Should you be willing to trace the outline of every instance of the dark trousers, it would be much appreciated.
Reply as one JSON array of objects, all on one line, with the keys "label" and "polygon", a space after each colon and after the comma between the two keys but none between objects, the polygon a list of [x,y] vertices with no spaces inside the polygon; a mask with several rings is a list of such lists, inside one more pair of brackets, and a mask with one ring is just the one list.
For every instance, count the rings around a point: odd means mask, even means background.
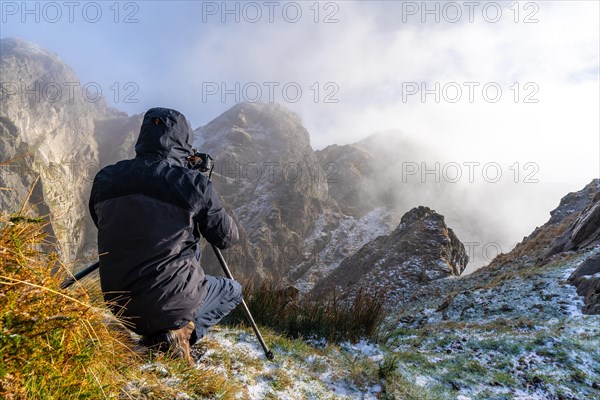
[{"label": "dark trousers", "polygon": [[241,286],[237,281],[221,277],[210,276],[206,275],[207,294],[203,304],[198,311],[194,320],[195,326],[195,330],[190,340],[192,345],[206,335],[208,328],[216,324],[239,304],[242,299],[242,290]]}]

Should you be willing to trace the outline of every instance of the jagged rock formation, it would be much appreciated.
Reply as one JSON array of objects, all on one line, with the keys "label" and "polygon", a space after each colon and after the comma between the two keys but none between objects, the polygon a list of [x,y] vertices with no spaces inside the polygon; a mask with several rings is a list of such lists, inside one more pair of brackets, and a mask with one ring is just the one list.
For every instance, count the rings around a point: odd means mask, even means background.
[{"label": "jagged rock formation", "polygon": [[[567,195],[560,204],[564,208],[568,207],[574,215],[580,210],[579,214],[575,220],[563,234],[555,240],[550,249],[545,255],[545,259],[559,252],[575,250],[600,242],[600,180],[595,180],[584,188],[580,193]],[[571,197],[578,197],[578,199],[573,201],[569,201]]]},{"label": "jagged rock formation", "polygon": [[381,236],[363,246],[356,254],[344,260],[336,270],[324,280],[315,286],[313,293],[317,295],[331,293],[335,290],[339,292],[355,293],[361,288],[370,293],[377,293],[385,298],[387,308],[393,308],[403,302],[418,288],[432,281],[461,274],[469,260],[465,249],[452,230],[446,226],[443,216],[426,207],[421,206],[413,209],[403,216],[399,225],[390,235]]},{"label": "jagged rock formation", "polygon": [[99,167],[133,155],[133,145],[139,131],[140,116],[127,117],[126,114],[107,107],[105,101],[94,93],[86,91],[74,72],[55,54],[22,40],[8,38],[0,40],[0,69],[2,76],[0,111],[0,163],[0,188],[0,208],[6,212],[18,212],[32,188],[29,203],[37,213],[48,217],[49,241],[56,243],[56,248],[67,263],[82,259],[94,259],[97,255],[95,229],[86,209],[92,180]]},{"label": "jagged rock formation", "polygon": [[[247,276],[251,274],[280,278],[285,275],[297,254],[303,252],[301,239],[313,230],[315,221],[323,209],[323,202],[327,193],[327,186],[310,143],[309,136],[297,115],[276,104],[257,104],[243,103],[235,106],[205,126],[196,130],[196,147],[213,156],[216,160],[213,181],[225,203],[231,205],[242,227],[242,245],[233,250],[232,257],[240,264],[241,270]],[[214,262],[207,258],[207,268],[214,268]]]},{"label": "jagged rock formation", "polygon": [[98,166],[98,150],[93,136],[94,130],[93,119],[102,111],[102,106],[89,100],[94,98],[82,90],[75,73],[54,54],[26,42],[14,39],[1,39],[0,63],[3,81],[0,108],[1,158],[10,172],[2,174],[0,185],[9,189],[1,192],[0,202],[4,211],[18,211],[17,207],[25,201],[27,191],[36,177],[40,177],[30,202],[37,205],[38,211],[48,216],[52,222],[53,233],[65,259],[73,260],[86,241],[86,232],[90,222],[84,213],[91,179]]}]

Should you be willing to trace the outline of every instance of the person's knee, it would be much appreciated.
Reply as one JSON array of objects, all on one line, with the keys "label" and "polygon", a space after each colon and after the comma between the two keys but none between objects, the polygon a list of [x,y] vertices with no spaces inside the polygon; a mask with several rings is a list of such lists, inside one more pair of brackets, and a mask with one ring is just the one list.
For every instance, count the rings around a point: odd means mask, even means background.
[{"label": "person's knee", "polygon": [[232,301],[236,303],[236,305],[240,303],[242,300],[242,287],[240,283],[234,280],[232,280]]}]

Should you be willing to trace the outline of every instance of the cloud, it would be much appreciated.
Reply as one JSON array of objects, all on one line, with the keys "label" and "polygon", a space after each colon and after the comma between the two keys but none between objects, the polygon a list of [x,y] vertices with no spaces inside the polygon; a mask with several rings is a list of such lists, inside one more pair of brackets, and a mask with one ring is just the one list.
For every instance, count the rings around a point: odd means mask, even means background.
[{"label": "cloud", "polygon": [[[275,99],[300,114],[310,133],[314,147],[355,142],[374,132],[397,129],[442,155],[440,162],[498,162],[506,179],[512,178],[513,183],[500,186],[481,181],[468,185],[475,203],[484,201],[488,214],[506,222],[511,233],[522,237],[548,218],[548,213],[566,191],[578,190],[598,174],[599,150],[598,101],[598,2],[538,2],[502,3],[502,20],[492,24],[475,12],[473,23],[463,18],[459,23],[421,23],[419,18],[402,21],[402,2],[338,2],[338,24],[315,23],[310,19],[294,24],[279,20],[274,23],[236,24],[206,23],[204,32],[180,61],[191,97],[197,103],[205,82],[223,83],[230,89],[236,84],[259,83],[278,82]],[[286,101],[279,89],[288,82],[298,83],[304,92],[299,102]],[[439,102],[435,102],[435,94],[406,96],[407,86],[413,83],[431,90],[439,86]],[[535,163],[537,183],[525,184],[522,179],[533,170],[524,169],[527,163]],[[222,100],[217,93],[205,102],[215,108]],[[540,204],[535,210],[523,210],[524,202]],[[463,92],[459,102],[452,103],[457,87]],[[492,103],[496,87],[501,89],[500,101]],[[332,94],[337,103],[324,103],[324,95]],[[231,95],[227,95],[223,110],[233,103]],[[538,23],[522,23],[527,16],[537,19]],[[468,101],[471,88],[474,100]],[[519,22],[515,23],[516,6]]]},{"label": "cloud", "polygon": [[[294,24],[282,11],[287,3],[278,3],[273,22],[268,22],[264,6],[261,22],[248,22],[248,15],[235,24],[232,17],[202,14],[207,4],[250,9],[249,2],[183,2],[140,2],[139,23],[131,25],[115,24],[108,20],[100,24],[63,24],[3,25],[3,35],[17,34],[59,53],[85,81],[100,80],[105,88],[133,80],[139,85],[138,104],[116,103],[116,107],[137,114],[156,104],[177,108],[189,117],[195,127],[206,123],[237,102],[256,95],[256,88],[262,90],[262,101],[275,100],[299,113],[310,134],[314,148],[355,142],[374,132],[397,129],[441,155],[439,162],[499,162],[506,177],[515,172],[509,168],[519,162],[521,179],[526,162],[538,164],[538,183],[527,186],[520,181],[501,188],[485,182],[467,185],[476,203],[485,200],[490,212],[511,226],[513,233],[523,235],[545,221],[565,191],[578,190],[598,174],[599,151],[599,2],[479,2],[470,23],[465,2],[438,2],[362,1],[294,2],[302,7],[302,18]],[[407,14],[407,9],[424,5],[440,9],[440,23],[433,22],[434,14]],[[463,14],[457,23],[447,22],[456,4]],[[518,206],[524,202],[539,204],[534,210],[523,212]],[[498,22],[488,22],[499,4],[503,15]],[[431,91],[422,99],[422,89],[437,89],[440,102]],[[498,103],[489,99],[499,87],[502,92]],[[299,87],[303,93],[295,103],[294,91]],[[457,88],[461,90],[461,99],[454,104]],[[420,92],[408,94],[414,83]],[[535,23],[524,23],[525,18],[539,20]],[[511,214],[524,217],[509,221]],[[230,90],[222,102],[223,89]],[[208,94],[217,84],[217,94]],[[468,101],[471,88],[475,99]],[[324,23],[328,17],[337,23]]]}]

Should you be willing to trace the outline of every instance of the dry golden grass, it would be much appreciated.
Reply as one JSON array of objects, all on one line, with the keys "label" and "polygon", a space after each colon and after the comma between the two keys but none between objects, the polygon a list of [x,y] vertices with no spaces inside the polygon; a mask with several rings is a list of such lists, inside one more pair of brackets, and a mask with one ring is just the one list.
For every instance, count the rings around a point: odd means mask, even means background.
[{"label": "dry golden grass", "polygon": [[538,228],[525,240],[520,243],[510,252],[506,254],[499,254],[490,264],[490,266],[500,264],[510,263],[516,261],[525,256],[534,257],[538,257],[542,255],[554,241],[566,231],[579,215],[575,213],[564,217],[561,222],[556,224],[547,226],[542,229]]},{"label": "dry golden grass", "polygon": [[[16,216],[0,215],[0,399],[101,399],[105,398],[146,399],[176,398],[178,393],[185,392],[192,396],[230,399],[239,388],[229,383],[225,377],[213,370],[200,368],[190,368],[184,361],[136,353],[133,349],[135,345],[128,331],[114,321],[100,300],[99,289],[95,286],[95,292],[78,285],[66,290],[59,289],[60,283],[68,274],[66,269],[54,254],[45,254],[39,250],[44,239],[42,218],[24,216],[22,211]],[[164,371],[141,367],[151,361],[160,363],[178,383],[174,386],[165,376]]]},{"label": "dry golden grass", "polygon": [[10,218],[3,216],[0,220],[0,351],[2,355],[0,366],[0,391],[7,399],[74,398],[107,397],[107,393],[118,391],[124,380],[123,375],[118,373],[119,365],[115,365],[116,360],[133,363],[136,356],[130,349],[130,339],[124,335],[109,330],[100,314],[93,310],[86,292],[77,288],[71,291],[59,290],[60,276],[50,272],[62,267],[55,256],[40,253],[36,249],[44,238],[41,219],[18,216]]}]

